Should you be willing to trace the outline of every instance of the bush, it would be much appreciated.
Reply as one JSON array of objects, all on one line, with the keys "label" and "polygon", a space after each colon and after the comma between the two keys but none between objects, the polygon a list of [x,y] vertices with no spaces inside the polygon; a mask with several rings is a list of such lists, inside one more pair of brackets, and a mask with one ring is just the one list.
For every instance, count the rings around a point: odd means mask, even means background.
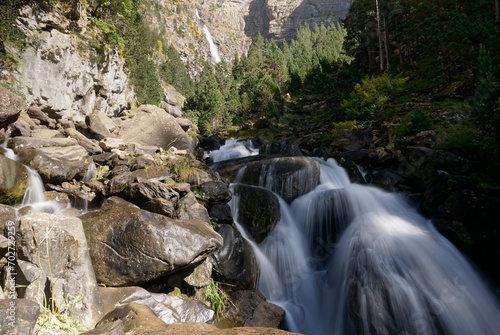
[{"label": "bush", "polygon": [[378,77],[374,76],[367,76],[362,79],[361,83],[356,84],[353,91],[349,94],[349,98],[342,102],[341,107],[344,108],[347,120],[362,119],[366,119],[373,115],[385,105],[390,96],[404,91],[405,89],[408,78],[396,76],[394,77],[384,73],[384,74]]}]

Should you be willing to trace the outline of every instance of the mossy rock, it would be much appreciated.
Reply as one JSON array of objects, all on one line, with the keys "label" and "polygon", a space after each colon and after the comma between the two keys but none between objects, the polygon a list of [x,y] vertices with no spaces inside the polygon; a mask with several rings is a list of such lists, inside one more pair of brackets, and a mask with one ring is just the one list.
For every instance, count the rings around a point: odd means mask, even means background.
[{"label": "mossy rock", "polygon": [[28,171],[23,165],[15,161],[0,155],[0,203],[7,204],[12,203],[22,198],[28,186]]}]

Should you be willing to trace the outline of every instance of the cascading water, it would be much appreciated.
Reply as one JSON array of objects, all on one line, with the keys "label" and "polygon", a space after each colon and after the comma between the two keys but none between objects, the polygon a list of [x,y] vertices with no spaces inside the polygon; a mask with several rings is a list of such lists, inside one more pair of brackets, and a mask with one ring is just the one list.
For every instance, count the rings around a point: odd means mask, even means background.
[{"label": "cascading water", "polygon": [[[220,63],[221,59],[219,55],[217,47],[214,42],[211,34],[208,28],[205,24],[203,24],[202,29],[202,30],[204,34],[205,35],[210,47],[211,56],[213,60],[216,63]],[[196,16],[199,21],[201,19],[199,15],[197,8],[196,11]]]},{"label": "cascading water", "polygon": [[[27,169],[28,175],[28,186],[26,190],[21,203],[21,207],[28,206],[28,205],[35,211],[55,212],[61,208],[58,202],[52,201],[46,201],[45,199],[44,192],[45,190],[42,179],[39,174],[39,173],[27,166],[24,167]],[[13,160],[18,161],[18,157],[13,150],[7,147],[7,140],[1,145],[5,151],[4,156],[8,158]]]},{"label": "cascading water", "polygon": [[232,159],[250,156],[257,155],[259,152],[259,150],[255,148],[251,140],[241,140],[227,139],[224,144],[219,150],[216,150],[206,155],[211,158],[214,163]]},{"label": "cascading water", "polygon": [[[500,308],[495,296],[468,262],[452,244],[437,232],[430,222],[419,214],[404,198],[370,187],[351,184],[345,171],[331,159],[326,162],[319,160],[321,172],[320,184],[312,191],[294,200],[291,205],[280,199],[281,219],[269,236],[260,244],[253,243],[261,269],[258,288],[268,300],[286,309],[285,329],[311,335],[344,334],[500,334]],[[238,196],[234,196],[231,205],[234,219],[238,218]]]}]

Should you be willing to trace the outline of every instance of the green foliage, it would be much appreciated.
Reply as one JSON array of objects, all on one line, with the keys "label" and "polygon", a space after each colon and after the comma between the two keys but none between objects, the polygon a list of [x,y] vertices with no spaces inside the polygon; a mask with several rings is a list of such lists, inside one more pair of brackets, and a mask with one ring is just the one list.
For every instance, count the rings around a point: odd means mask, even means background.
[{"label": "green foliage", "polygon": [[218,222],[218,219],[216,218],[212,218],[211,216],[210,220],[210,224],[213,229],[215,229]]},{"label": "green foliage", "polygon": [[198,189],[195,189],[193,192],[196,198],[200,199],[201,200],[209,200],[210,198],[210,196],[208,192],[203,192]]},{"label": "green foliage", "polygon": [[168,84],[172,85],[177,91],[186,96],[192,94],[193,88],[193,82],[190,77],[185,64],[182,61],[176,49],[171,45],[167,48],[166,55],[166,61],[161,65],[160,70],[160,78]]},{"label": "green foliage", "polygon": [[219,320],[226,307],[226,306],[230,301],[229,296],[220,288],[218,283],[210,279],[205,291],[205,298],[208,303],[210,308],[215,311],[215,318]]},{"label": "green foliage", "polygon": [[31,3],[31,0],[3,0],[0,4],[0,68],[13,68],[17,63],[17,59],[14,54],[13,54],[7,50],[7,45],[9,44],[21,50],[25,47],[25,36],[16,25],[16,19],[18,15],[18,9],[25,5]]},{"label": "green foliage", "polygon": [[333,123],[333,127],[331,131],[332,135],[334,135],[338,132],[342,130],[348,129],[352,129],[353,128],[357,125],[357,121],[355,120],[351,120],[353,121],[335,122]]},{"label": "green foliage", "polygon": [[387,74],[383,74],[380,76],[367,76],[361,80],[361,84],[356,84],[353,92],[350,93],[349,98],[343,101],[341,106],[344,110],[348,120],[361,119],[366,119],[372,116],[382,108],[389,99],[390,96],[404,91],[406,83],[408,79],[407,77],[392,76]]},{"label": "green foliage", "polygon": [[92,179],[96,179],[97,180],[102,179],[108,174],[109,170],[109,166],[108,165],[105,165],[101,166],[97,166],[95,174]]},{"label": "green foliage", "polygon": [[101,33],[101,37],[105,44],[106,49],[113,49],[117,50],[119,54],[122,54],[125,48],[125,41],[120,35],[116,27],[112,24],[104,21],[96,17],[91,17],[91,21],[96,27],[100,29]]},{"label": "green foliage", "polygon": [[135,0],[89,0],[90,9],[93,16],[100,18],[116,16],[123,18],[131,16],[133,13]]}]

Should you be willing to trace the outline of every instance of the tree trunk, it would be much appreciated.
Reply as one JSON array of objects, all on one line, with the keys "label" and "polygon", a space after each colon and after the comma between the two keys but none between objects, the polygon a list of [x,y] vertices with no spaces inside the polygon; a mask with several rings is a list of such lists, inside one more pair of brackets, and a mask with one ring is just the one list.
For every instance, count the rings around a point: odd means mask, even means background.
[{"label": "tree trunk", "polygon": [[495,12],[495,17],[496,21],[500,21],[500,0],[494,0]]},{"label": "tree trunk", "polygon": [[384,69],[384,60],[383,45],[382,38],[380,21],[379,4],[378,0],[376,0],[376,14],[377,28],[377,32],[379,44],[379,51],[380,65],[380,69],[383,73]]},{"label": "tree trunk", "polygon": [[391,68],[389,55],[388,40],[388,36],[386,23],[385,14],[383,14],[384,35],[384,43],[385,51],[386,67],[388,72],[391,72]]}]

